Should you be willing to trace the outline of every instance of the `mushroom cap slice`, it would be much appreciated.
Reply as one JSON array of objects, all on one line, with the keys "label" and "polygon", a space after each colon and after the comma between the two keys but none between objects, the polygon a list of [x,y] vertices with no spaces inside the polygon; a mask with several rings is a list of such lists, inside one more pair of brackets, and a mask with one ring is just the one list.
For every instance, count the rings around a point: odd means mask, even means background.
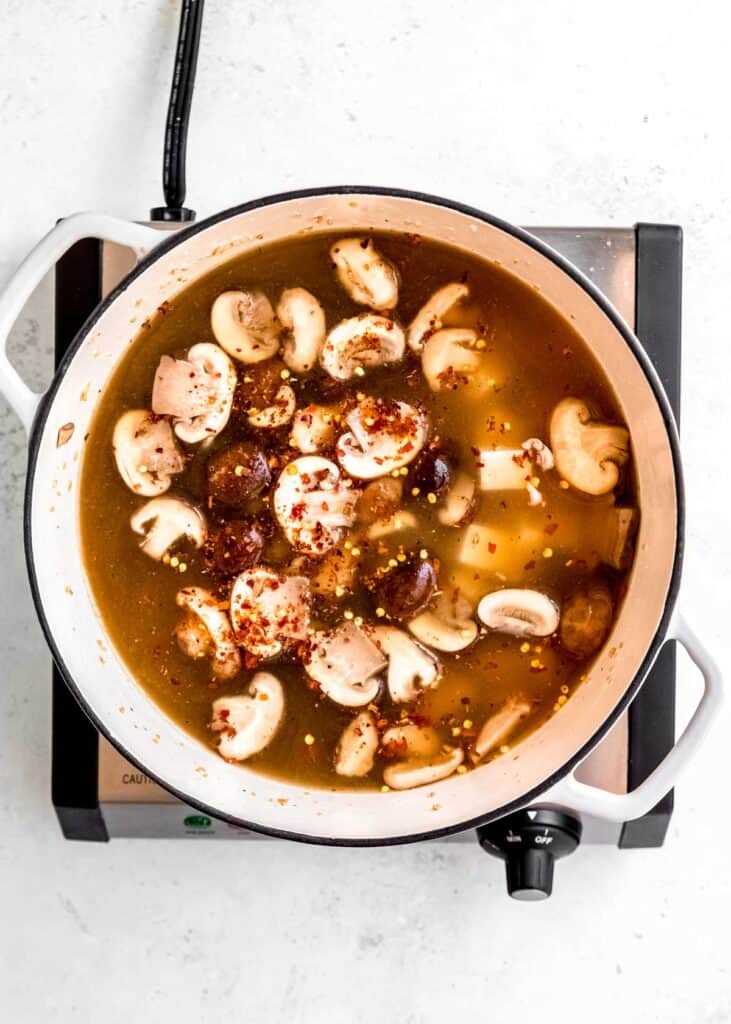
[{"label": "mushroom cap slice", "polygon": [[395,703],[409,703],[415,701],[425,690],[434,688],[438,684],[441,674],[441,665],[435,655],[420,645],[405,632],[395,627],[381,626],[373,629],[373,638],[378,647],[388,657],[388,664],[386,680],[390,696]]},{"label": "mushroom cap slice", "polygon": [[543,637],[551,635],[558,629],[560,617],[559,608],[551,598],[541,592],[530,589],[508,588],[487,593],[480,601],[478,607],[478,616],[485,625],[494,631],[520,637],[534,636]]},{"label": "mushroom cap slice", "polygon": [[269,672],[257,672],[250,682],[247,694],[222,697],[213,702],[210,729],[219,734],[218,751],[226,760],[243,761],[264,749],[273,739],[283,718],[285,705],[283,689],[278,679]]},{"label": "mushroom cap slice", "polygon": [[382,738],[384,750],[403,752],[404,758],[384,768],[383,780],[391,789],[405,790],[433,783],[446,778],[454,772],[464,760],[463,750],[459,747],[444,750],[440,743],[439,737],[435,729],[408,724],[387,729]]},{"label": "mushroom cap slice", "polygon": [[378,694],[381,683],[378,675],[386,666],[386,659],[375,643],[359,628],[351,622],[345,622],[331,631],[316,633],[311,639],[310,648],[304,660],[305,668],[308,674],[332,701],[346,707],[362,707],[372,702]]},{"label": "mushroom cap slice", "polygon": [[134,512],[130,520],[131,527],[134,532],[143,536],[140,546],[141,550],[152,559],[159,561],[170,548],[183,537],[187,538],[196,548],[200,548],[205,541],[207,533],[205,519],[199,510],[183,499],[168,497],[157,497],[150,500]]},{"label": "mushroom cap slice", "polygon": [[422,349],[422,371],[431,390],[454,389],[470,382],[471,378],[479,371],[482,362],[480,354],[475,348],[478,337],[477,331],[467,328],[447,328],[438,331],[429,337]]},{"label": "mushroom cap slice", "polygon": [[176,442],[169,422],[146,410],[128,410],[119,418],[114,429],[112,443],[117,468],[124,482],[134,493],[148,497],[160,495],[169,489],[172,476],[182,472],[185,462]]},{"label": "mushroom cap slice", "polygon": [[421,613],[408,623],[408,629],[419,640],[429,647],[445,652],[453,653],[469,647],[477,637],[479,628],[472,617],[473,609],[469,602],[459,594],[457,589],[443,591],[431,609]]},{"label": "mushroom cap slice", "polygon": [[345,381],[369,368],[398,362],[404,357],[405,339],[402,328],[392,320],[386,317],[368,313],[341,321],[327,336],[320,354],[321,365],[330,376],[337,380]]},{"label": "mushroom cap slice", "polygon": [[346,416],[346,423],[350,431],[340,436],[336,445],[337,456],[343,468],[350,476],[361,479],[373,479],[389,473],[406,465],[416,457],[426,442],[428,430],[428,422],[424,413],[408,403],[372,397],[368,397]]},{"label": "mushroom cap slice", "polygon": [[277,307],[277,316],[286,333],[282,353],[282,357],[287,366],[296,373],[305,374],[316,366],[325,340],[326,330],[325,314],[318,300],[304,288],[297,287],[283,291]]},{"label": "mushroom cap slice", "polygon": [[271,358],[279,350],[279,335],[280,327],[271,304],[265,294],[259,288],[246,291],[227,291],[218,296],[211,309],[211,328],[218,343],[230,356],[239,361],[252,364]]},{"label": "mushroom cap slice", "polygon": [[233,636],[230,621],[210,591],[197,585],[182,589],[176,596],[176,603],[198,619],[208,632],[213,646],[213,659],[212,670],[215,677],[229,680],[241,670],[241,658]]},{"label": "mushroom cap slice", "polygon": [[341,479],[340,468],[329,460],[317,455],[307,455],[294,460],[283,469],[273,490],[273,506],[276,517],[288,540],[299,552],[317,556],[323,554],[342,540],[345,530],[353,524],[356,516],[356,504],[360,492]]},{"label": "mushroom cap slice", "polygon": [[212,343],[199,343],[190,348],[185,359],[176,359],[168,355],[162,356],[155,374],[151,405],[156,414],[173,416],[175,434],[184,442],[194,444],[216,436],[225,428],[230,416],[237,379],[236,371],[229,357],[219,346]]},{"label": "mushroom cap slice", "polygon": [[501,709],[487,718],[476,739],[470,755],[472,762],[477,763],[497,747],[503,745],[520,721],[530,713],[531,707],[530,703],[522,697],[511,697],[505,703]]},{"label": "mushroom cap slice", "polygon": [[335,439],[335,424],[338,413],[337,408],[311,404],[295,411],[290,436],[290,445],[305,454],[312,454],[324,447],[331,445]]},{"label": "mushroom cap slice", "polygon": [[357,714],[353,720],[344,729],[337,746],[335,762],[335,770],[337,774],[347,777],[364,777],[372,770],[375,756],[379,745],[379,735],[374,714],[368,709]]},{"label": "mushroom cap slice", "polygon": [[285,425],[291,420],[296,408],[296,397],[294,391],[289,385],[283,384],[278,389],[272,404],[261,409],[251,409],[247,415],[248,421],[253,427],[268,429],[278,428]]},{"label": "mushroom cap slice", "polygon": [[460,282],[455,282],[446,285],[437,290],[427,301],[415,316],[407,331],[407,343],[414,352],[420,353],[426,340],[443,326],[442,321],[454,306],[469,295],[469,289],[467,285]]},{"label": "mushroom cap slice", "polygon": [[476,487],[474,478],[466,472],[459,471],[455,477],[443,501],[437,511],[437,517],[442,525],[455,526],[463,524],[472,513],[475,507],[475,491]]},{"label": "mushroom cap slice", "polygon": [[285,575],[261,566],[241,572],[233,583],[230,600],[231,621],[237,642],[255,657],[264,659],[276,657],[294,640],[306,639],[309,624],[310,604],[309,582],[305,577]]},{"label": "mushroom cap slice", "polygon": [[624,427],[593,421],[586,403],[575,397],[564,398],[555,408],[550,419],[550,442],[558,471],[563,478],[580,491],[596,496],[608,493],[616,486],[619,478],[619,468],[629,460],[629,433]]},{"label": "mushroom cap slice", "polygon": [[376,250],[371,239],[363,237],[354,237],[339,240],[332,245],[330,252],[340,282],[354,302],[371,307],[376,310],[391,310],[398,304],[398,275],[394,266]]}]

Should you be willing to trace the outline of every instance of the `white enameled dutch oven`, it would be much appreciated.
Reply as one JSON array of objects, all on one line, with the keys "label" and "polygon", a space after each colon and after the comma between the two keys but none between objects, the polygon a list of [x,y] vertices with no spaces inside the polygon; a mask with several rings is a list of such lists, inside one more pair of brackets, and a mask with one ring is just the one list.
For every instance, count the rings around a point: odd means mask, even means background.
[{"label": "white enameled dutch oven", "polygon": [[[678,772],[700,742],[718,706],[722,687],[718,668],[675,608],[681,566],[683,498],[677,434],[667,398],[637,339],[585,277],[537,239],[484,213],[433,197],[390,190],[335,188],[274,196],[218,214],[170,236],[148,227],[86,212],[67,218],[51,231],[22,264],[0,300],[0,387],[28,430],[30,451],[25,511],[25,540],[31,587],[46,637],[65,680],[95,724],[128,759],[186,802],[230,822],[282,836],[318,842],[367,845],[430,838],[493,820],[530,802],[557,804],[618,822],[644,815],[674,784]],[[86,436],[105,385],[134,339],[139,323],[213,267],[255,248],[309,231],[409,231],[462,248],[499,264],[542,294],[582,334],[617,393],[631,435],[642,520],[629,589],[609,638],[585,682],[561,711],[504,757],[435,785],[398,793],[306,790],[230,765],[178,727],[136,683],[106,635],[84,571],[79,532],[79,480]],[[8,333],[34,287],[65,250],[82,237],[107,239],[133,248],[141,262],[100,305],[79,332],[45,396],[31,393],[8,361],[4,348]],[[631,702],[664,642],[680,640],[702,673],[705,690],[687,728],[667,757],[640,787],[627,795],[608,794],[576,781],[573,772]],[[102,665],[97,657],[100,642],[108,651]]]}]

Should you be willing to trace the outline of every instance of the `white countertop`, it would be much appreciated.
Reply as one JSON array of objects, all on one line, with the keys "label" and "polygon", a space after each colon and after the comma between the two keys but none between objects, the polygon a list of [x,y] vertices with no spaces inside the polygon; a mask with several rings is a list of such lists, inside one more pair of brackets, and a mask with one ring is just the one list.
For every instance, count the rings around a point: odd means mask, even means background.
[{"label": "white countertop", "polygon": [[[50,664],[30,600],[20,548],[25,439],[16,418],[0,400],[0,561],[4,595],[0,612],[0,1006],[7,1021],[182,1021],[317,1022],[567,1021],[720,1022],[731,1020],[730,914],[729,709],[677,790],[677,807],[664,849],[636,852],[586,847],[558,866],[554,897],[544,904],[520,905],[505,897],[501,866],[469,843],[355,852],[272,843],[116,842],[104,846],[62,841],[49,797]],[[525,224],[627,225],[639,220],[677,221],[685,228],[685,298],[682,430],[689,507],[684,603],[724,665],[731,654],[728,444],[730,403],[731,129],[728,112],[728,31],[711,0],[691,4],[514,0],[510,3],[453,2],[208,1],[190,139],[188,201],[201,215],[259,195],[295,187],[342,182],[393,185],[447,195]],[[4,6],[0,50],[0,277],[2,281],[58,216],[89,207],[139,219],[161,201],[158,170],[178,5],[165,0],[101,4],[92,0],[12,0]],[[40,295],[15,331],[14,359],[37,385],[49,377],[50,341],[46,295]],[[683,660],[682,689],[697,692],[695,676]]]}]

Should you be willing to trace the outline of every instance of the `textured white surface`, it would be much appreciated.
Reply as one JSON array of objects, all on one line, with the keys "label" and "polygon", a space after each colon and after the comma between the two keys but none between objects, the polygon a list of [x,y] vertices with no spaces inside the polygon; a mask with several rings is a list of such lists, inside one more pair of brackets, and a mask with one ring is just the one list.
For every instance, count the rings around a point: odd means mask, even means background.
[{"label": "textured white surface", "polygon": [[[24,439],[15,418],[0,401],[0,481],[3,681],[0,691],[0,998],[7,1020],[332,1022],[482,1020],[720,1022],[731,1020],[728,770],[729,710],[680,786],[670,837],[661,851],[629,852],[587,847],[558,867],[556,893],[546,905],[508,903],[499,866],[470,845],[341,852],[268,842],[244,845],[119,841],[108,846],[69,845],[61,841],[49,798],[49,664],[28,594],[20,548]],[[190,142],[189,202],[201,213],[286,188],[339,182],[400,185],[452,196],[521,223],[627,224],[640,219],[680,222],[686,230],[683,440],[688,498],[686,604],[725,665],[729,663],[729,480],[723,432],[730,406],[728,267],[731,263],[727,29],[717,2],[676,3],[485,2],[231,2],[208,0]],[[12,0],[4,5],[0,43],[0,280],[59,215],[90,207],[137,218],[160,201],[158,164],[178,6],[164,0],[118,3]],[[38,386],[49,373],[48,295],[41,293],[15,331],[14,357]]]}]

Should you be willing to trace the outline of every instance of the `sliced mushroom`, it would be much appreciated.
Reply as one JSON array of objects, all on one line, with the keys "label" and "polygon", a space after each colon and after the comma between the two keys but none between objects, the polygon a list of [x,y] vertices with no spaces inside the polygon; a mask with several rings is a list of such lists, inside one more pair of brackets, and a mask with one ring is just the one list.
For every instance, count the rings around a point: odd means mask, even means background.
[{"label": "sliced mushroom", "polygon": [[478,616],[487,627],[494,631],[520,637],[543,637],[551,635],[558,629],[560,616],[559,608],[551,598],[541,592],[530,589],[509,588],[491,592],[481,599],[478,606]]},{"label": "sliced mushroom", "polygon": [[393,309],[398,304],[398,275],[394,266],[376,250],[371,238],[354,237],[340,240],[334,243],[330,250],[330,255],[336,268],[338,279],[353,301],[380,311]]},{"label": "sliced mushroom", "polygon": [[257,363],[270,358],[278,352],[280,327],[268,298],[261,290],[255,289],[248,291],[227,291],[218,296],[211,309],[211,328],[217,341],[233,358],[245,363]]},{"label": "sliced mushroom", "polygon": [[438,734],[434,729],[409,724],[388,729],[383,735],[382,744],[385,752],[403,753],[405,757],[384,768],[383,780],[391,789],[405,790],[433,783],[446,778],[454,772],[464,760],[463,750],[459,747],[445,748],[441,745]]},{"label": "sliced mushroom", "polygon": [[327,373],[336,380],[345,381],[356,375],[362,375],[366,369],[398,362],[402,359],[405,347],[405,338],[402,328],[389,318],[369,313],[344,320],[330,331],[320,352],[320,363]]},{"label": "sliced mushroom", "polygon": [[560,638],[562,647],[577,657],[588,658],[601,648],[611,627],[613,616],[613,599],[609,587],[602,580],[594,580],[580,587],[563,602],[560,629]]},{"label": "sliced mushroom", "polygon": [[338,465],[320,456],[311,455],[292,460],[281,473],[273,491],[273,506],[275,514],[289,542],[300,552],[312,555],[321,555],[342,541],[345,532],[354,522],[359,491],[349,486],[350,481],[342,481]]},{"label": "sliced mushroom", "polygon": [[600,538],[600,554],[603,562],[616,569],[626,570],[631,563],[634,550],[634,540],[639,524],[639,513],[635,508],[620,506],[613,506],[606,512],[606,522],[603,523]]},{"label": "sliced mushroom", "polygon": [[336,751],[335,770],[337,774],[347,777],[364,777],[372,770],[375,756],[379,745],[379,738],[375,715],[367,710],[361,712],[350,722],[341,735]]},{"label": "sliced mushroom", "polygon": [[218,751],[226,760],[243,761],[264,749],[274,738],[283,718],[285,703],[283,689],[278,679],[269,672],[257,672],[249,683],[248,694],[225,696],[213,702],[210,729],[219,734]]},{"label": "sliced mushroom", "polygon": [[308,674],[332,701],[346,707],[362,707],[372,702],[378,695],[381,684],[378,674],[386,667],[386,658],[373,641],[358,627],[351,622],[345,622],[331,631],[316,633],[311,639],[310,648],[304,660],[305,668]]},{"label": "sliced mushroom", "polygon": [[392,534],[408,530],[414,530],[418,528],[418,521],[415,515],[409,510],[405,510],[394,513],[389,519],[375,521],[367,528],[366,537],[370,540],[377,540]]},{"label": "sliced mushroom", "polygon": [[350,430],[339,437],[336,446],[337,456],[344,470],[351,476],[361,479],[371,479],[385,475],[406,465],[413,460],[422,448],[427,438],[428,424],[424,413],[408,403],[372,397],[368,397],[347,415],[346,423]]},{"label": "sliced mushroom", "polygon": [[159,561],[174,544],[185,537],[197,548],[202,547],[207,535],[205,519],[198,509],[181,499],[169,497],[158,497],[152,499],[134,513],[130,520],[132,530],[143,537],[140,546],[141,550],[152,559]]},{"label": "sliced mushroom", "polygon": [[286,332],[282,354],[284,360],[288,367],[298,374],[304,374],[316,367],[326,332],[325,314],[318,300],[304,288],[297,287],[283,291],[277,307],[277,316]]},{"label": "sliced mushroom", "polygon": [[469,295],[469,288],[464,283],[456,282],[445,285],[436,291],[418,312],[409,327],[407,333],[407,340],[408,344],[414,352],[420,353],[426,340],[443,327],[443,321],[455,305],[460,302]]},{"label": "sliced mushroom", "polygon": [[126,485],[136,494],[151,497],[164,493],[171,486],[171,477],[181,472],[186,464],[177,446],[170,423],[145,410],[130,410],[122,415],[116,423],[113,434],[113,449],[118,470]]},{"label": "sliced mushroom", "polygon": [[501,709],[487,719],[483,725],[476,739],[469,757],[475,763],[479,762],[496,748],[503,745],[520,722],[524,718],[530,713],[531,707],[526,699],[513,697],[507,700]]},{"label": "sliced mushroom", "polygon": [[253,427],[268,429],[278,428],[287,424],[293,417],[296,407],[296,397],[294,391],[289,385],[284,384],[278,388],[273,404],[260,409],[251,409],[247,416],[248,421]]},{"label": "sliced mushroom", "polygon": [[456,588],[444,590],[438,597],[431,609],[422,613],[408,623],[408,630],[425,645],[444,652],[458,652],[470,646],[477,638],[478,628],[473,618],[473,608]]},{"label": "sliced mushroom", "polygon": [[422,371],[431,390],[452,389],[468,384],[479,371],[481,364],[481,357],[475,346],[478,339],[477,331],[467,328],[447,328],[438,331],[429,337],[424,345],[422,353]]},{"label": "sliced mushroom", "polygon": [[305,577],[281,574],[262,566],[243,571],[233,583],[230,600],[230,613],[236,641],[256,658],[266,659],[278,656],[292,641],[306,639],[309,624],[310,606],[309,582]]},{"label": "sliced mushroom", "polygon": [[[179,591],[176,597],[176,603],[189,612],[188,618],[181,623],[176,631],[178,642],[184,652],[195,657],[212,656],[212,672],[217,678],[228,679],[236,675],[241,669],[241,658],[234,639],[230,621],[210,591],[197,586],[191,586]],[[201,626],[206,630],[209,640],[208,644],[201,644],[202,635]]]},{"label": "sliced mushroom", "polygon": [[465,472],[459,472],[454,479],[446,496],[437,511],[437,517],[442,525],[453,526],[458,526],[464,523],[472,513],[475,507],[475,480],[471,475]]},{"label": "sliced mushroom", "polygon": [[358,563],[350,548],[332,548],[319,562],[317,571],[310,579],[310,585],[313,593],[335,598],[343,596],[346,591],[352,590],[356,580]]},{"label": "sliced mushroom", "polygon": [[441,665],[435,655],[423,647],[403,631],[394,627],[384,626],[374,628],[373,638],[378,647],[388,657],[388,666],[386,680],[391,699],[396,703],[409,703],[417,700],[424,691],[433,688],[438,684],[441,674]]},{"label": "sliced mushroom", "polygon": [[579,398],[571,397],[561,401],[553,411],[550,423],[550,439],[558,471],[565,480],[579,490],[592,495],[601,495],[610,492],[616,485],[619,479],[619,468],[629,460],[629,433],[624,427],[593,421],[587,405]]},{"label": "sliced mushroom", "polygon": [[228,355],[217,345],[210,343],[199,343],[190,348],[185,359],[176,359],[163,354],[155,374],[152,395],[152,409],[156,414],[173,416],[175,434],[184,442],[194,444],[216,436],[225,428],[230,416],[237,379],[236,371]]},{"label": "sliced mushroom", "polygon": [[312,454],[334,443],[335,437],[336,422],[338,414],[336,408],[314,404],[310,404],[295,412],[290,435],[290,446],[296,448],[304,454]]}]

